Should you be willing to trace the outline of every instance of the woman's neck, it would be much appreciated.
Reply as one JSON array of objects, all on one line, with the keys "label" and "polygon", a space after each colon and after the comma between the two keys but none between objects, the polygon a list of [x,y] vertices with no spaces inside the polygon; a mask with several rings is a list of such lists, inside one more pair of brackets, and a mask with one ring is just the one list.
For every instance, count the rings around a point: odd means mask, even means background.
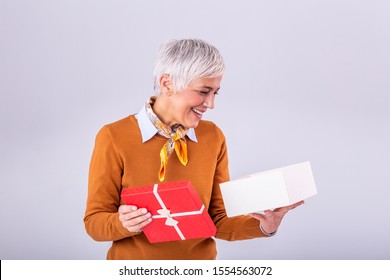
[{"label": "woman's neck", "polygon": [[161,121],[165,124],[169,126],[173,129],[178,127],[180,124],[174,122],[172,118],[169,116],[170,108],[168,101],[163,95],[158,95],[152,107],[152,108],[154,112]]}]

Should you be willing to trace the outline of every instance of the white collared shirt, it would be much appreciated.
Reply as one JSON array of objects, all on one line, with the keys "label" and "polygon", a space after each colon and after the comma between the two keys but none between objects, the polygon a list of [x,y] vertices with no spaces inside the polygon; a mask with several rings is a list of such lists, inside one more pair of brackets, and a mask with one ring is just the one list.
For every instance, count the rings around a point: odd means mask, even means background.
[{"label": "white collared shirt", "polygon": [[[138,122],[140,129],[143,143],[147,141],[153,137],[157,132],[158,134],[158,130],[151,121],[148,116],[146,112],[145,105],[144,105],[139,112],[135,116]],[[198,142],[196,136],[194,128],[189,128],[189,129],[186,135],[187,135],[189,139],[195,142]]]}]

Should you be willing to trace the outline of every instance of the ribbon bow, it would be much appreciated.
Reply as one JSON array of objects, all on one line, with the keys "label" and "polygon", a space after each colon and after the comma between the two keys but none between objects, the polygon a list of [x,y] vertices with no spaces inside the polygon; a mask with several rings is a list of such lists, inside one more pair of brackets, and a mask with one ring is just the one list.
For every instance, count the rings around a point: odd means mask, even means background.
[{"label": "ribbon bow", "polygon": [[166,218],[166,220],[165,225],[170,226],[174,226],[178,224],[178,221],[172,218],[172,216],[170,214],[170,210],[166,209],[161,209],[156,211],[158,212],[158,213],[165,218]]},{"label": "ribbon bow", "polygon": [[201,208],[197,211],[184,212],[174,213],[171,216],[170,210],[168,210],[158,192],[158,184],[155,184],[153,188],[153,193],[155,197],[159,203],[162,208],[162,209],[157,210],[158,215],[154,215],[151,217],[156,218],[166,218],[165,225],[169,226],[173,226],[179,236],[180,236],[181,240],[185,240],[186,239],[182,232],[177,224],[179,223],[178,221],[173,219],[172,217],[186,216],[191,215],[201,215],[203,212],[205,208],[206,207],[202,204]]}]

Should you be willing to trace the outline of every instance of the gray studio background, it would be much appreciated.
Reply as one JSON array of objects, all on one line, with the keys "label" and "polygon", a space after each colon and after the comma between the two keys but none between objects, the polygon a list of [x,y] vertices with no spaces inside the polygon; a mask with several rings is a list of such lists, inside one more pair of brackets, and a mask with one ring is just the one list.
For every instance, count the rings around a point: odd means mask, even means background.
[{"label": "gray studio background", "polygon": [[156,53],[160,43],[172,38],[202,38],[217,46],[224,56],[227,68],[215,109],[206,114],[206,119],[213,120],[223,129],[228,141],[231,177],[235,178],[246,174],[310,160],[319,194],[307,200],[305,205],[289,213],[274,238],[232,242],[218,241],[218,259],[390,259],[390,148],[390,96],[390,1],[320,1],[310,0],[288,1],[248,0],[232,1],[174,0],[156,1],[138,0],[104,1],[0,0],[0,248],[0,259],[104,259],[109,243],[96,243],[84,231],[83,219],[87,189],[88,166],[96,134],[102,126],[138,111],[146,99],[153,94],[152,74]]}]

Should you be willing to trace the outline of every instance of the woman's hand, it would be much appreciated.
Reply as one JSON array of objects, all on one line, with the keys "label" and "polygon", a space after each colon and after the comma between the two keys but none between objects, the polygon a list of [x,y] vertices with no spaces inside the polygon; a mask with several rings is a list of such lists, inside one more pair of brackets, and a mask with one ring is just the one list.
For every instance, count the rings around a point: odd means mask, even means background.
[{"label": "woman's hand", "polygon": [[250,216],[259,220],[260,220],[262,229],[267,233],[269,234],[273,233],[277,231],[280,225],[285,214],[289,211],[303,204],[304,202],[305,201],[301,201],[294,204],[288,206],[277,208],[272,211],[270,210],[266,210],[264,214],[252,213],[251,212]]},{"label": "woman's hand", "polygon": [[119,219],[122,223],[123,227],[124,227],[130,232],[141,232],[143,227],[144,227],[152,221],[151,214],[146,210],[148,209],[142,208],[138,209],[136,206],[128,205],[121,205],[118,210],[119,215]]}]

